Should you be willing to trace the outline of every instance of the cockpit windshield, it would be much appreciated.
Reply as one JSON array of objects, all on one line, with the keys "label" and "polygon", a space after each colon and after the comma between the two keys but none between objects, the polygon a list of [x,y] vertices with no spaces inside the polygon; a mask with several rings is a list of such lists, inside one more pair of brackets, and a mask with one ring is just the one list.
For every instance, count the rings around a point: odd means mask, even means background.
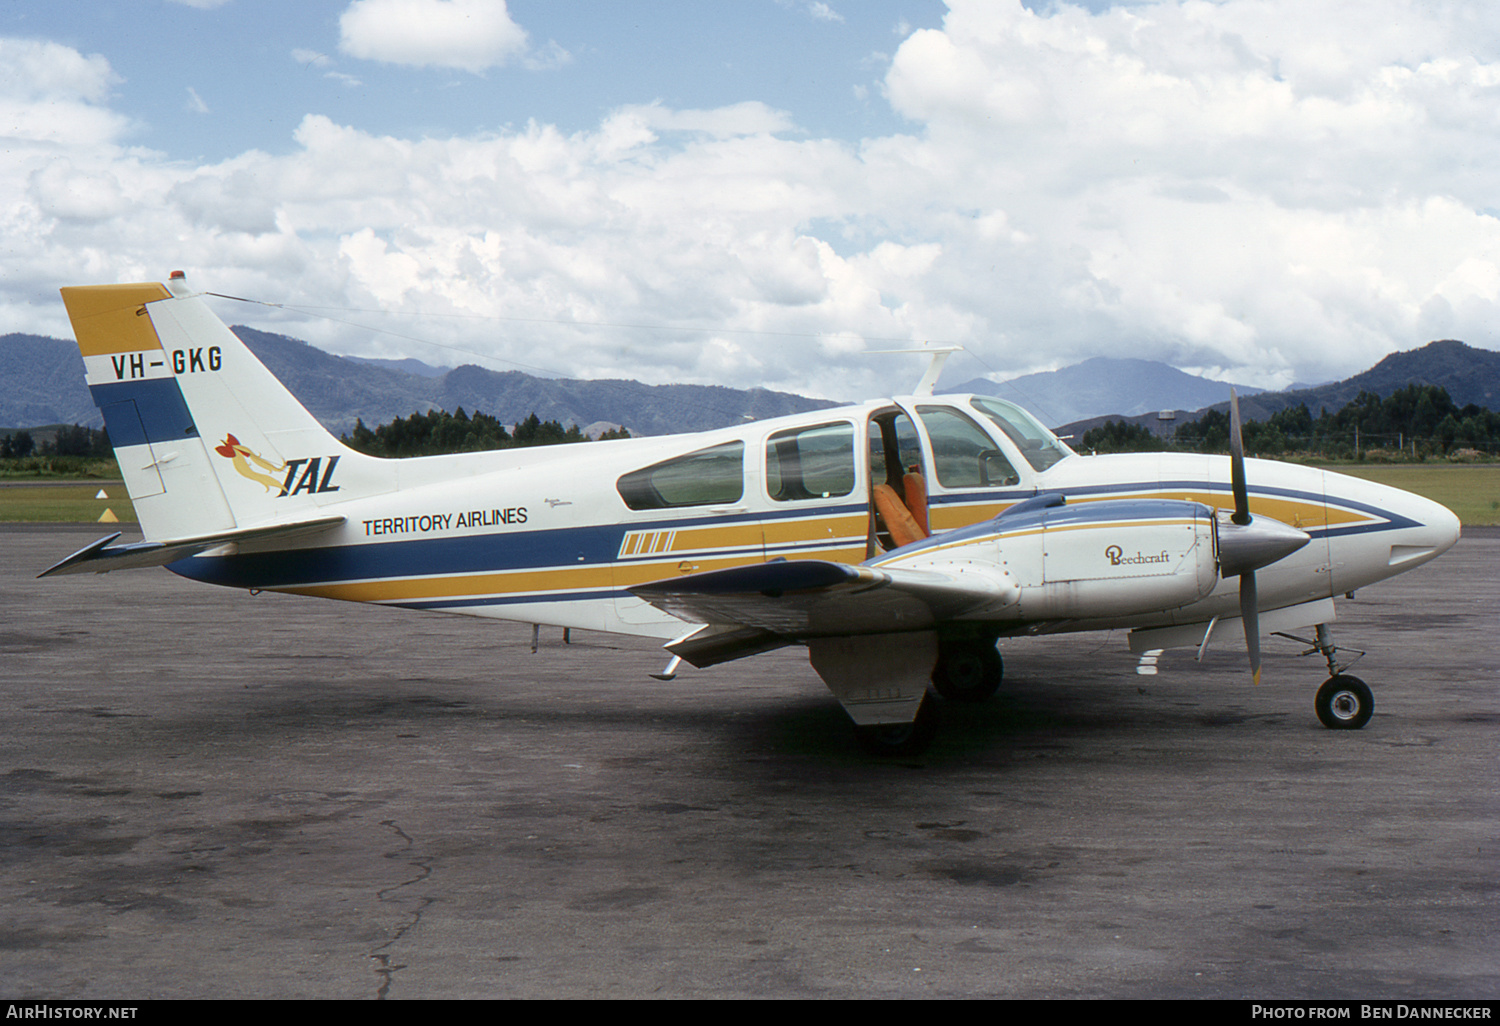
[{"label": "cockpit windshield", "polygon": [[970,405],[999,427],[1020,450],[1023,456],[1035,470],[1042,471],[1073,453],[1070,449],[1026,411],[1009,402],[989,397],[975,396],[970,399]]}]

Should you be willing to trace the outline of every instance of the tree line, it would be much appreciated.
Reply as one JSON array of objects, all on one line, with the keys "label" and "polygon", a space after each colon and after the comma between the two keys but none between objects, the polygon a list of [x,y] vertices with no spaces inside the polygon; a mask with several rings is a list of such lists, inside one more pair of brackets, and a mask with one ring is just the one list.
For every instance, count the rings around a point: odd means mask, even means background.
[{"label": "tree line", "polygon": [[[578,442],[587,440],[576,424],[565,428],[558,420],[542,421],[535,412],[509,430],[493,416],[478,412],[468,415],[461,407],[451,414],[437,408],[370,429],[360,420],[341,440],[353,449],[378,457],[404,457]],[[57,428],[50,438],[46,436],[50,429],[16,430],[0,435],[0,456],[11,472],[80,473],[108,473],[86,465],[87,461],[112,460],[113,452],[106,431],[74,424]],[[601,434],[602,439],[631,437],[624,428]]]},{"label": "tree line", "polygon": [[[1275,412],[1267,421],[1244,421],[1242,431],[1246,454],[1271,457],[1297,453],[1327,459],[1421,459],[1450,457],[1468,453],[1492,455],[1500,451],[1500,414],[1471,403],[1459,408],[1442,386],[1412,384],[1383,399],[1375,393],[1363,392],[1334,414],[1323,408],[1315,418],[1304,403]],[[1228,452],[1230,423],[1228,412],[1212,410],[1196,420],[1179,426],[1169,438],[1159,437],[1138,423],[1112,422],[1084,433],[1081,444],[1082,451],[1125,452],[1169,450]]]},{"label": "tree line", "polygon": [[[558,420],[542,421],[535,412],[509,430],[496,417],[476,411],[471,416],[460,407],[453,413],[438,409],[411,415],[371,429],[358,419],[352,432],[341,437],[345,445],[369,455],[384,457],[406,457],[581,442],[587,440],[577,425],[565,427]],[[600,435],[602,439],[630,437],[628,431],[621,429]]]},{"label": "tree line", "polygon": [[19,430],[0,436],[0,459],[22,459],[30,457],[63,457],[108,458],[112,451],[105,431],[75,424],[57,427],[53,437],[38,443],[30,430]]}]

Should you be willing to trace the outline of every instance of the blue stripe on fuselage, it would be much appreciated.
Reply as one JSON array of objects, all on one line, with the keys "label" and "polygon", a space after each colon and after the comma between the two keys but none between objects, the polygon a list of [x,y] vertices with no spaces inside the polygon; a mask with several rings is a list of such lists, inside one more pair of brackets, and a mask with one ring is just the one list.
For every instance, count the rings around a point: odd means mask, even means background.
[{"label": "blue stripe on fuselage", "polygon": [[[1233,496],[1229,482],[1179,481],[1046,488],[1041,493],[1057,492],[1072,500],[1093,496],[1126,494],[1153,491],[1196,491]],[[1327,498],[1328,503],[1381,518],[1384,522],[1321,528],[1307,525],[1302,528],[1312,537],[1333,537],[1421,526],[1418,522],[1389,510],[1366,503],[1334,495]],[[1325,505],[1325,496],[1321,493],[1258,485],[1250,487],[1250,495],[1299,500],[1318,505]],[[1015,492],[987,492],[968,495],[952,495],[934,496],[929,500],[932,504],[952,504],[1006,501],[1014,496]],[[1149,497],[1143,496],[1141,501],[1151,501]]]},{"label": "blue stripe on fuselage", "polygon": [[170,564],[170,570],[192,579],[233,587],[277,588],[374,579],[420,577],[615,563],[625,529],[623,524],[490,534],[456,538],[436,538],[185,559]]}]

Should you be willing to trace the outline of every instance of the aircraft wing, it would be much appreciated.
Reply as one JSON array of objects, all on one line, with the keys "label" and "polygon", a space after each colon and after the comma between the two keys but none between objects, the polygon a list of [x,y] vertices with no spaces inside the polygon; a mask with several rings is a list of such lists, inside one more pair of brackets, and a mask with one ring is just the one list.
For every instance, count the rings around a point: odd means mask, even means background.
[{"label": "aircraft wing", "polygon": [[936,564],[925,568],[876,568],[821,561],[781,561],[708,572],[631,587],[630,592],[658,608],[703,627],[666,647],[696,666],[707,666],[812,638],[929,630],[937,623],[1004,608],[1017,600],[1019,593],[1004,575],[973,561]]},{"label": "aircraft wing", "polygon": [[101,538],[42,572],[38,577],[82,573],[105,573],[113,570],[160,566],[231,543],[274,538],[282,539],[321,532],[344,522],[344,516],[329,516],[292,522],[286,522],[163,541],[148,541],[116,546],[111,544],[121,536],[117,533]]}]

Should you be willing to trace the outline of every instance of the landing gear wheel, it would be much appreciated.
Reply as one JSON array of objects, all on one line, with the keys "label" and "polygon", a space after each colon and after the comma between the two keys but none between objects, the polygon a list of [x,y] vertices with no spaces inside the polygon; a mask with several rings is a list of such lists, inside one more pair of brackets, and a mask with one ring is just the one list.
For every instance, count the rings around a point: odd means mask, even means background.
[{"label": "landing gear wheel", "polygon": [[1327,729],[1356,730],[1366,725],[1373,712],[1374,704],[1372,692],[1362,680],[1351,675],[1342,674],[1333,676],[1320,687],[1316,695],[1315,706],[1318,718]]},{"label": "landing gear wheel", "polygon": [[944,645],[931,677],[938,693],[946,700],[964,703],[979,703],[987,700],[995,694],[1003,678],[1003,659],[993,643],[976,642],[972,643]]},{"label": "landing gear wheel", "polygon": [[855,737],[860,746],[866,753],[880,757],[897,757],[918,755],[925,751],[935,737],[938,727],[938,715],[933,701],[924,696],[918,709],[917,716],[910,724],[891,724],[855,727]]}]

